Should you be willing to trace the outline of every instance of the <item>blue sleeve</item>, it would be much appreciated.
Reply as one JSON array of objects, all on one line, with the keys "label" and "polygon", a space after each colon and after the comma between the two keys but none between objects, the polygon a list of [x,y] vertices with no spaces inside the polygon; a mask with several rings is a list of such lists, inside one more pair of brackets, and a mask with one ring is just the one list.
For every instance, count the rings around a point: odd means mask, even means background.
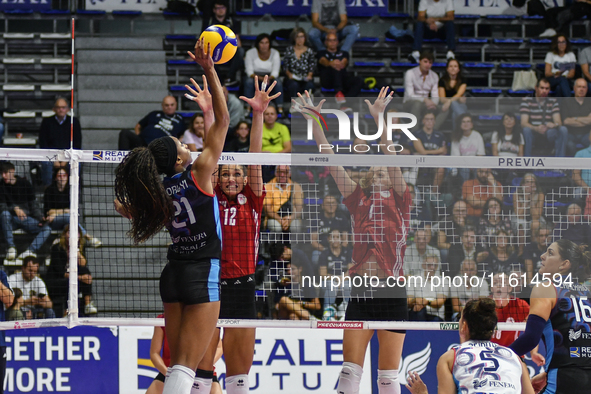
[{"label": "blue sleeve", "polygon": [[529,314],[525,332],[521,335],[509,347],[520,357],[532,350],[538,345],[546,323],[546,320],[537,315]]}]

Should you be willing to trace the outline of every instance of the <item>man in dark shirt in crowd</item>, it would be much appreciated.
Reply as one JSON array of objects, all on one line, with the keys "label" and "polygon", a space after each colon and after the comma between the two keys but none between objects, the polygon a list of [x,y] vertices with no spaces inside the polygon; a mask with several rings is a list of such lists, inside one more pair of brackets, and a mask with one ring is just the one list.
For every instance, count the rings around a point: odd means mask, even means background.
[{"label": "man in dark shirt in crowd", "polygon": [[319,60],[319,67],[321,85],[323,88],[332,89],[336,92],[335,96],[337,103],[342,104],[345,102],[345,97],[356,97],[360,92],[362,85],[361,79],[348,73],[346,69],[348,65],[349,53],[338,48],[339,41],[336,33],[327,33],[325,41],[326,49],[318,52],[317,56]]},{"label": "man in dark shirt in crowd", "polygon": [[[222,25],[227,27],[233,31],[237,39],[237,51],[233,58],[228,62],[229,68],[226,77],[221,79],[225,80],[224,85],[229,86],[233,86],[237,84],[236,75],[244,69],[244,56],[245,52],[241,45],[240,37],[239,36],[241,32],[241,22],[234,16],[230,15],[228,11],[229,7],[229,0],[214,0],[211,17],[207,19],[203,19],[202,31],[213,25]],[[219,66],[215,65],[216,70],[220,76],[224,73],[219,71]]]},{"label": "man in dark shirt in crowd", "polygon": [[583,149],[589,146],[589,132],[591,129],[591,99],[586,98],[588,88],[587,83],[584,78],[580,78],[575,81],[574,88],[574,98],[569,98],[563,99],[563,105],[561,105],[561,116],[563,120],[563,124],[568,128],[568,134],[567,151],[570,156],[574,156],[581,148],[576,145],[581,144]]},{"label": "man in dark shirt in crowd", "polygon": [[350,218],[338,211],[338,201],[336,197],[331,195],[326,195],[323,200],[321,210],[318,214],[317,218],[312,217],[310,221],[311,239],[311,244],[314,249],[312,256],[312,263],[317,264],[321,253],[329,248],[329,235],[333,230],[337,230],[341,232],[341,239],[344,247],[348,246],[348,233],[351,228]]},{"label": "man in dark shirt in crowd", "polygon": [[0,203],[0,222],[3,235],[8,245],[8,250],[6,256],[6,260],[15,260],[17,251],[15,245],[12,230],[22,228],[25,232],[37,235],[29,247],[17,258],[22,259],[28,256],[36,256],[36,252],[40,249],[51,233],[51,229],[48,224],[42,222],[43,215],[41,209],[37,203],[34,190],[30,182],[24,178],[15,175],[15,165],[9,162],[0,162],[0,172],[2,176],[2,187],[0,190],[2,197],[2,203]]},{"label": "man in dark shirt in crowd", "polygon": [[153,111],[140,120],[133,131],[129,130],[122,130],[119,135],[119,150],[129,150],[141,146],[146,146],[155,139],[166,136],[178,137],[182,135],[186,128],[183,118],[180,114],[176,114],[177,106],[176,98],[172,96],[166,96],[162,102],[162,111]]},{"label": "man in dark shirt in crowd", "polygon": [[530,283],[534,274],[537,273],[541,265],[541,255],[547,251],[547,247],[552,243],[552,237],[553,227],[550,223],[545,225],[541,225],[538,229],[533,231],[531,242],[525,246],[523,256],[527,277],[527,283]]},{"label": "man in dark shirt in crowd", "polygon": [[[70,149],[71,117],[67,114],[70,107],[68,100],[60,97],[55,101],[53,109],[55,115],[43,119],[39,131],[39,147],[42,149]],[[75,116],[73,122],[73,147],[76,149],[81,149],[82,136],[80,122]],[[42,162],[42,181],[45,186],[51,185],[52,180],[53,162]]]}]

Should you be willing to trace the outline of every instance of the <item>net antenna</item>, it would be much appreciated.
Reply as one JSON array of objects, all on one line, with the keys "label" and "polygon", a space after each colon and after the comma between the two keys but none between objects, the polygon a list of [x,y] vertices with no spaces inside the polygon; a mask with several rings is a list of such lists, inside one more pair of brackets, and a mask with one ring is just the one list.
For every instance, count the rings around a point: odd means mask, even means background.
[{"label": "net antenna", "polygon": [[[71,88],[71,98],[70,102],[71,108],[70,139],[70,150],[69,154],[70,158],[70,209],[69,226],[70,230],[69,239],[69,257],[68,261],[69,269],[69,295],[67,304],[68,306],[68,327],[76,326],[78,321],[78,263],[79,241],[78,227],[79,219],[79,183],[80,185],[79,170],[80,166],[78,156],[74,153],[73,140],[74,100],[75,56],[75,20],[73,17],[71,20]],[[76,298],[71,296],[76,294]]]}]

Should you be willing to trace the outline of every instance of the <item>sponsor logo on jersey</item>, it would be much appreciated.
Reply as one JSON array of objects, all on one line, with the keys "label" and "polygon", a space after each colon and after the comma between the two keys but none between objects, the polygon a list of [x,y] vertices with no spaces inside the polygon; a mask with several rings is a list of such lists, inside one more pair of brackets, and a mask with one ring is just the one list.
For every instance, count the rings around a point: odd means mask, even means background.
[{"label": "sponsor logo on jersey", "polygon": [[237,199],[239,204],[242,205],[246,204],[247,200],[247,197],[242,194],[238,194]]},{"label": "sponsor logo on jersey", "polygon": [[380,192],[381,196],[384,198],[389,198],[390,196],[390,192],[388,191],[384,191]]},{"label": "sponsor logo on jersey", "polygon": [[573,358],[580,358],[580,348],[578,347],[570,347],[570,357]]},{"label": "sponsor logo on jersey", "polygon": [[487,385],[488,381],[488,379],[478,380],[480,379],[475,379],[473,382],[474,389],[481,388],[479,387],[484,387]]},{"label": "sponsor logo on jersey", "polygon": [[577,331],[572,330],[574,329],[570,329],[569,332],[569,340],[572,341],[576,340],[580,338],[582,333],[582,330],[580,329]]}]

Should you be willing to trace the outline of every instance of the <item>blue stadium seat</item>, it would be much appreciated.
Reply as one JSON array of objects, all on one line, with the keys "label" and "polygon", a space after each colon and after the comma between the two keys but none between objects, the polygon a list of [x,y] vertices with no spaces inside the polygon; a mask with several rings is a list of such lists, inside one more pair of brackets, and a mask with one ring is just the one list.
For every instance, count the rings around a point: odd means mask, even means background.
[{"label": "blue stadium seat", "polygon": [[549,45],[551,42],[551,40],[546,38],[539,39],[535,38],[531,38],[530,40],[530,44],[538,44]]},{"label": "blue stadium seat", "polygon": [[529,96],[533,94],[534,92],[534,90],[515,90],[509,89],[507,93],[510,95],[519,96]]},{"label": "blue stadium seat", "polygon": [[140,16],[142,15],[142,11],[136,10],[113,10],[112,13],[112,15],[117,16]]},{"label": "blue stadium seat", "polygon": [[463,15],[455,15],[454,18],[456,19],[473,20],[480,19],[480,15],[470,14],[467,14]]},{"label": "blue stadium seat", "polygon": [[517,19],[517,16],[515,15],[486,15],[485,17],[486,19],[495,20],[512,20]]},{"label": "blue stadium seat", "polygon": [[502,115],[479,115],[479,120],[486,121],[498,121],[502,120]]},{"label": "blue stadium seat", "polygon": [[477,62],[479,63],[466,63],[464,64],[464,68],[478,68],[482,69],[483,68],[487,68],[491,69],[494,68],[495,65],[492,63],[483,63]]},{"label": "blue stadium seat", "polygon": [[190,118],[196,113],[194,112],[176,112],[179,114],[184,118]]},{"label": "blue stadium seat", "polygon": [[481,89],[483,88],[473,88],[475,89],[470,89],[470,92],[474,95],[487,95],[502,94],[502,89],[487,88]]},{"label": "blue stadium seat", "polygon": [[548,178],[559,178],[566,177],[566,173],[565,173],[561,171],[545,170],[539,170],[533,172],[535,176],[539,178],[543,177]]},{"label": "blue stadium seat", "polygon": [[521,18],[525,20],[541,20],[545,18],[541,15],[522,15],[522,17]]},{"label": "blue stadium seat", "polygon": [[[373,89],[361,89],[361,92],[364,93],[379,93],[380,89],[376,88],[371,88]],[[367,113],[366,115],[368,115]]]},{"label": "blue stadium seat", "polygon": [[522,39],[509,38],[505,38],[499,39],[500,38],[495,38],[494,40],[493,38],[493,43],[498,44],[521,44],[525,41]]},{"label": "blue stadium seat", "polygon": [[106,11],[102,10],[89,10],[77,9],[76,14],[82,15],[95,16],[105,15],[106,13]]},{"label": "blue stadium seat", "polygon": [[384,67],[385,65],[385,63],[381,62],[371,62],[357,61],[359,62],[354,62],[354,66],[357,67]]},{"label": "blue stadium seat", "polygon": [[186,91],[186,89],[184,85],[170,85],[169,88],[170,91],[173,92],[177,91],[182,91],[182,92]]},{"label": "blue stadium seat", "polygon": [[356,39],[356,42],[379,42],[379,38],[377,37],[360,37]]},{"label": "blue stadium seat", "polygon": [[404,62],[391,62],[390,66],[392,67],[399,68],[410,68],[418,66],[418,63]]},{"label": "blue stadium seat", "polygon": [[9,9],[2,11],[6,14],[13,15],[27,15],[32,14],[35,12],[31,9]]},{"label": "blue stadium seat", "polygon": [[172,34],[168,34],[170,35],[166,35],[165,38],[167,40],[196,40],[198,36],[194,35],[190,35]]},{"label": "blue stadium seat", "polygon": [[447,65],[447,63],[441,62],[437,62],[433,63],[432,67],[435,68],[445,68]]},{"label": "blue stadium seat", "polygon": [[437,38],[432,38],[434,39],[424,39],[423,42],[426,43],[443,43],[446,42],[441,39]]},{"label": "blue stadium seat", "polygon": [[179,59],[169,59],[167,62],[167,64],[172,65],[195,65],[195,62],[191,60]]},{"label": "blue stadium seat", "polygon": [[393,43],[397,41],[395,39],[386,37],[385,40],[385,42],[391,42]]},{"label": "blue stadium seat", "polygon": [[527,69],[527,70],[531,69],[531,64],[525,63],[501,63],[500,66],[500,68],[507,69]]},{"label": "blue stadium seat", "polygon": [[576,38],[571,38],[570,41],[571,44],[578,45],[587,45],[591,44],[591,41],[586,39]]},{"label": "blue stadium seat", "polygon": [[40,13],[42,15],[56,16],[57,15],[68,15],[70,14],[70,10],[63,10],[55,9],[51,9],[49,10],[41,10]]},{"label": "blue stadium seat", "polygon": [[403,95],[405,90],[403,87],[401,88],[395,88],[394,91],[397,95],[398,94]]},{"label": "blue stadium seat", "polygon": [[381,13],[378,15],[382,18],[389,18],[400,19],[409,18],[410,16],[409,14],[405,13]]},{"label": "blue stadium seat", "polygon": [[458,38],[458,43],[473,44],[485,44],[489,41],[488,40],[487,38],[460,38],[459,40]]}]

